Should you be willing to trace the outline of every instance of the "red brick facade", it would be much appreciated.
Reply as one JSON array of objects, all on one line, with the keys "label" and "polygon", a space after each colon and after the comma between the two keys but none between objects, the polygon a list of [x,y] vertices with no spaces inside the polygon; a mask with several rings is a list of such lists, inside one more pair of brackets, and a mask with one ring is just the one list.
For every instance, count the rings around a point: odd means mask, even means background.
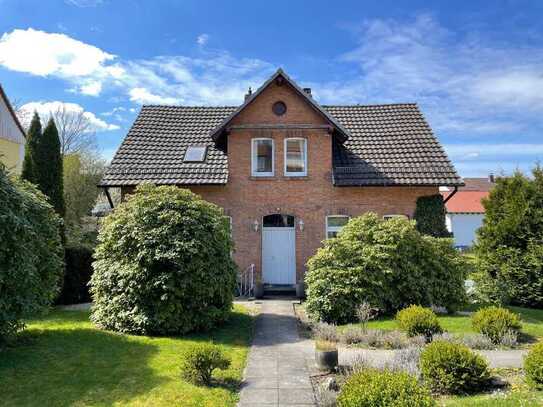
[{"label": "red brick facade", "polygon": [[[189,186],[190,190],[225,209],[225,214],[232,217],[232,232],[236,247],[234,258],[242,270],[253,262],[256,266],[257,280],[261,281],[262,251],[261,246],[262,216],[277,213],[295,215],[296,237],[296,280],[302,282],[308,258],[314,254],[326,235],[326,215],[343,215],[356,216],[371,210],[381,215],[396,214],[413,215],[418,196],[438,194],[438,187],[334,187],[332,183],[332,137],[323,125],[329,124],[323,116],[312,108],[304,99],[288,86],[280,86],[272,83],[230,123],[230,131],[227,136],[229,175],[228,183],[224,186]],[[283,140],[287,137],[302,137],[307,139],[307,177],[284,177],[284,163]],[[268,137],[274,140],[275,176],[263,178],[251,176],[251,138]],[[277,117],[272,111],[272,104],[279,100],[287,104],[287,113]],[[284,124],[300,124],[310,128],[292,130],[280,129]],[[271,125],[271,129],[256,129],[257,125]],[[259,225],[258,232],[253,231],[255,220]],[[304,225],[302,231],[299,224],[300,219]]]}]

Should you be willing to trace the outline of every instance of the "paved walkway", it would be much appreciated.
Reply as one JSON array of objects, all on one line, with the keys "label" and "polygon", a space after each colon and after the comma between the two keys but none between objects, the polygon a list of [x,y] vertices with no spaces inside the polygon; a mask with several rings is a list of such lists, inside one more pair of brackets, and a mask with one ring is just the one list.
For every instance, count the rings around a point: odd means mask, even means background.
[{"label": "paved walkway", "polygon": [[264,300],[256,324],[255,336],[250,351],[243,382],[238,406],[243,407],[293,406],[316,406],[309,375],[311,364],[314,359],[312,341],[301,339],[298,334],[296,316],[294,315],[292,300]]},{"label": "paved walkway", "polygon": [[[392,361],[394,354],[398,351],[392,350],[351,348],[341,347],[339,351],[339,365],[351,365],[356,359],[362,357],[371,367],[381,368]],[[525,350],[511,349],[513,350],[479,350],[475,351],[487,359],[491,368],[519,368],[523,366],[523,360],[528,351]]]}]

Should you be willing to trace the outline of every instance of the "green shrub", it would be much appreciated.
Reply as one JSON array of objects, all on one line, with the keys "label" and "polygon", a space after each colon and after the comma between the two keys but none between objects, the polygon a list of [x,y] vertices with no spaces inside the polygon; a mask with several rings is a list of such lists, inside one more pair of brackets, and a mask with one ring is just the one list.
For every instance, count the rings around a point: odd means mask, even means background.
[{"label": "green shrub", "polygon": [[229,368],[231,361],[223,353],[219,346],[207,343],[200,343],[189,347],[182,352],[181,359],[181,372],[182,378],[191,383],[209,385],[211,382],[212,374],[215,369],[219,369],[223,370]]},{"label": "green shrub", "polygon": [[495,187],[491,190],[488,198],[482,201],[485,208],[485,218],[478,234],[475,249],[478,270],[475,289],[482,301],[490,301],[494,303],[510,304],[533,308],[543,308],[543,243],[541,239],[543,235],[543,204],[543,169],[538,165],[532,171],[532,177],[516,172],[513,176],[497,178]]},{"label": "green shrub", "polygon": [[94,302],[91,318],[98,326],[108,329],[139,334],[178,334],[193,331],[210,329],[227,318],[231,309],[236,282],[236,267],[231,257],[232,243],[227,219],[216,205],[209,203],[187,190],[171,186],[154,186],[146,184],[138,187],[132,195],[105,219],[102,225],[95,254],[94,273],[91,279],[91,292]]},{"label": "green shrub", "polygon": [[540,390],[543,390],[543,342],[540,342],[534,345],[533,345],[528,354],[525,358],[524,363],[524,371],[528,382],[531,386]]},{"label": "green shrub", "polygon": [[47,201],[45,196],[29,183],[10,179],[4,167],[0,163],[0,344],[5,341],[11,339],[16,332],[24,327],[22,320],[48,307],[57,295],[62,272],[62,261],[63,251],[59,232],[61,221]]},{"label": "green shrub", "polygon": [[345,323],[355,320],[357,308],[364,300],[387,313],[392,313],[411,304],[418,304],[428,306],[432,304],[444,306],[453,311],[465,300],[464,277],[466,268],[464,258],[452,247],[452,240],[424,236],[415,229],[414,222],[398,218],[385,221],[371,212],[349,221],[337,238],[325,240],[323,247],[309,260],[305,280],[308,294],[307,311],[313,319],[337,323]]},{"label": "green shrub", "polygon": [[499,344],[508,333],[513,333],[518,334],[522,326],[521,321],[519,316],[504,308],[494,306],[490,306],[478,310],[472,317],[472,325],[474,330],[488,337],[494,344]]},{"label": "green shrub", "polygon": [[419,361],[422,376],[425,381],[434,392],[448,394],[446,393],[456,394],[467,393],[479,390],[486,386],[488,383],[490,375],[486,360],[481,356],[476,354],[464,345],[457,344],[440,340],[437,340],[426,346],[422,353]]},{"label": "green shrub", "polygon": [[436,402],[431,396],[427,388],[418,383],[416,378],[404,372],[379,371],[371,370],[363,370],[350,376],[342,388],[337,400],[338,407],[365,407],[386,406],[409,407],[425,407],[436,406]]},{"label": "green shrub", "polygon": [[419,197],[416,202],[416,209],[414,215],[417,229],[420,233],[436,237],[451,237],[451,233],[446,229],[446,211],[442,196],[440,193],[435,195]]},{"label": "green shrub", "polygon": [[92,265],[93,257],[93,249],[86,246],[69,246],[65,248],[65,268],[62,288],[59,296],[55,302],[59,304],[77,304],[90,302],[91,298],[88,285],[92,275],[93,270]]},{"label": "green shrub", "polygon": [[412,337],[420,335],[430,338],[435,334],[439,334],[443,332],[443,330],[439,323],[437,316],[431,309],[415,305],[412,305],[400,311],[396,314],[396,319],[401,330],[405,331],[409,337]]}]

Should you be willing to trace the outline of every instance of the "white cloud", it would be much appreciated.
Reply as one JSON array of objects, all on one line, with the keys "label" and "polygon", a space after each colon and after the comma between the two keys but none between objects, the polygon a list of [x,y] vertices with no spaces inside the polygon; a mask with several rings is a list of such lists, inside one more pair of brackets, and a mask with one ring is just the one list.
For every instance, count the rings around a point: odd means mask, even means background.
[{"label": "white cloud", "polygon": [[95,7],[103,3],[103,0],[64,0],[67,4],[82,8]]},{"label": "white cloud", "polygon": [[452,32],[441,26],[431,15],[420,15],[410,22],[380,19],[367,21],[356,34],[359,42],[357,47],[341,56],[336,63],[343,69],[353,63],[359,72],[355,75],[345,75],[342,81],[310,84],[319,100],[326,103],[382,103],[415,102],[419,103],[435,129],[439,132],[469,136],[512,134],[530,131],[534,119],[543,113],[543,48],[520,47],[516,44],[496,44],[473,33],[463,33]]},{"label": "white cloud", "polygon": [[98,74],[103,70],[106,62],[116,57],[93,46],[74,39],[64,34],[48,33],[30,28],[26,30],[17,29],[9,33],[4,33],[0,39],[0,64],[9,69],[41,76],[53,75],[68,78],[88,76]]},{"label": "white cloud", "polygon": [[153,94],[144,88],[134,88],[129,91],[130,99],[132,101],[141,104],[176,104],[180,101],[178,99],[171,97],[167,97]]},{"label": "white cloud", "polygon": [[200,34],[197,38],[197,44],[201,46],[205,46],[209,40],[209,35],[204,33],[202,34]]},{"label": "white cloud", "polygon": [[[51,113],[56,111],[63,106],[69,112],[79,113],[83,112],[83,114],[89,121],[94,131],[107,131],[116,130],[120,128],[118,125],[108,123],[97,117],[94,113],[86,111],[84,109],[81,105],[74,103],[66,103],[58,101],[46,102],[38,101],[40,102],[33,102],[27,103],[20,108],[24,111],[31,113],[35,111],[39,113],[42,123],[46,123],[51,115]],[[26,114],[22,116],[29,119],[31,119],[32,114]],[[25,127],[28,123],[24,123]]]},{"label": "white cloud", "polygon": [[80,88],[80,92],[85,95],[96,96],[97,96],[101,93],[102,89],[102,83],[98,81],[94,81],[81,86]]}]

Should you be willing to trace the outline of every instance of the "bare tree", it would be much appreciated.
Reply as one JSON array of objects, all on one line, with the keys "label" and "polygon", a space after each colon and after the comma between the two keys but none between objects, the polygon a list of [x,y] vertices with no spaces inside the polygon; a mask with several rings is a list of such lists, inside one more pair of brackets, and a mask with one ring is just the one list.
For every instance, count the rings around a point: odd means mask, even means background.
[{"label": "bare tree", "polygon": [[95,152],[97,148],[95,133],[93,126],[83,111],[78,111],[68,110],[65,104],[61,104],[56,111],[50,112],[53,118],[57,127],[61,144],[61,152],[64,157],[67,154],[79,154],[85,152]]},{"label": "bare tree", "polygon": [[28,111],[28,110],[23,108],[23,104],[21,99],[16,98],[10,100],[10,104],[21,125],[22,125],[25,132],[28,130],[28,126],[30,122],[32,112]]}]

